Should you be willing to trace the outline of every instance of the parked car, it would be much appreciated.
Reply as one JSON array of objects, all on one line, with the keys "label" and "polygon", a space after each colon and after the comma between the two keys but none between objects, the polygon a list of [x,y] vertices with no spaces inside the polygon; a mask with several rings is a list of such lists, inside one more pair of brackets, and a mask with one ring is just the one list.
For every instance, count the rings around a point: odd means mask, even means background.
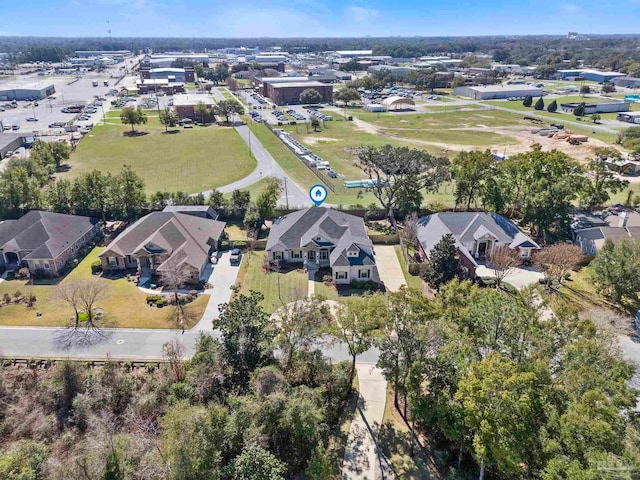
[{"label": "parked car", "polygon": [[38,120],[38,118],[34,117],[30,117],[26,119],[26,121],[31,122],[37,122]]},{"label": "parked car", "polygon": [[231,250],[230,261],[231,264],[239,264],[241,259],[241,250],[236,248]]}]

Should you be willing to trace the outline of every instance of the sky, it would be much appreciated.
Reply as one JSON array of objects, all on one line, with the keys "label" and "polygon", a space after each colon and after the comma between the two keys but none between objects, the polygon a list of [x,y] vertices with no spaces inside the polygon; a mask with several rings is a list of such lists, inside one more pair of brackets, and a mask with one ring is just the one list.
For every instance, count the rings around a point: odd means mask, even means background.
[{"label": "sky", "polygon": [[90,37],[108,36],[107,31],[111,27],[113,37],[287,37],[440,36],[564,34],[569,31],[584,33],[640,33],[640,0],[560,0],[553,2],[546,0],[248,0],[229,1],[209,0],[0,0],[0,35]]}]

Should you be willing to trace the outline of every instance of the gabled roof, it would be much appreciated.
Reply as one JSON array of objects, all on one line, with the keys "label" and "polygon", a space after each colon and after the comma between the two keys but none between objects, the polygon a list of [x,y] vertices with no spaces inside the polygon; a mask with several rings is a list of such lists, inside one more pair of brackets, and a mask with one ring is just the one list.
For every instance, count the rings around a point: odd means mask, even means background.
[{"label": "gabled roof", "polygon": [[[167,259],[190,265],[199,271],[208,257],[209,247],[213,241],[219,241],[226,223],[218,221],[186,214],[169,212],[153,212],[137,221],[120,234],[99,256],[104,257],[115,254],[120,256],[131,255],[144,250],[149,251],[149,246],[158,247],[170,256]],[[162,271],[162,265],[157,269]]]},{"label": "gabled roof", "polygon": [[463,245],[473,243],[486,236],[492,237],[502,244],[507,244],[511,248],[540,248],[535,241],[526,235],[514,224],[503,216],[490,212],[442,212],[423,217],[419,220],[418,238],[427,256],[432,248],[447,234],[452,234],[455,240],[456,245],[462,253],[475,265],[476,263],[473,257]]},{"label": "gabled roof", "polygon": [[0,249],[9,249],[23,251],[32,251],[27,255],[23,256],[24,259],[54,259],[93,229],[100,219],[94,218],[41,211],[30,211],[18,220],[8,220],[0,223]]},{"label": "gabled roof", "polygon": [[[301,248],[312,243],[333,248],[330,255],[330,265],[366,264],[375,265],[375,260],[362,247],[372,248],[372,243],[367,234],[363,219],[334,209],[323,207],[313,207],[297,211],[274,220],[267,243],[267,250],[283,251]],[[356,245],[360,251],[359,257],[347,257],[346,251]]]}]

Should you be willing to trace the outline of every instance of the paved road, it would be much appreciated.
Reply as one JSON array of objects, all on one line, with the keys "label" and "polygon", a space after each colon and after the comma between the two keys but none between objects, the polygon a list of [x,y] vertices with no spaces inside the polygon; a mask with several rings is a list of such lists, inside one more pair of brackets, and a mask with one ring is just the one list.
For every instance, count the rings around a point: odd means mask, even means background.
[{"label": "paved road", "polygon": [[[286,180],[286,193],[284,192],[278,203],[282,206],[287,205],[290,207],[308,207],[312,205],[308,192],[300,187],[289,177],[278,163],[264,147],[258,139],[250,130],[248,126],[242,123],[239,117],[235,116],[231,119],[234,121],[234,127],[244,141],[246,142],[257,162],[256,168],[249,175],[238,181],[221,187],[216,189],[224,193],[228,193],[234,190],[248,187],[256,183],[265,177],[270,176]],[[213,97],[218,101],[225,100],[224,96],[219,89],[214,87],[211,92]],[[203,194],[208,195],[212,191],[207,191]]]}]

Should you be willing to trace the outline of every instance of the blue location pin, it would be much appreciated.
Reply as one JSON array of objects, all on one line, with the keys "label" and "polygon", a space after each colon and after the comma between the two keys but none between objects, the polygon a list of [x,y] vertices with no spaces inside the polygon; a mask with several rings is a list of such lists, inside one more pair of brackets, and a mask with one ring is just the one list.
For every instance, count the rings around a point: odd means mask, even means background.
[{"label": "blue location pin", "polygon": [[316,206],[320,206],[326,199],[328,195],[328,191],[326,187],[317,183],[316,185],[312,186],[309,192],[310,198]]}]

